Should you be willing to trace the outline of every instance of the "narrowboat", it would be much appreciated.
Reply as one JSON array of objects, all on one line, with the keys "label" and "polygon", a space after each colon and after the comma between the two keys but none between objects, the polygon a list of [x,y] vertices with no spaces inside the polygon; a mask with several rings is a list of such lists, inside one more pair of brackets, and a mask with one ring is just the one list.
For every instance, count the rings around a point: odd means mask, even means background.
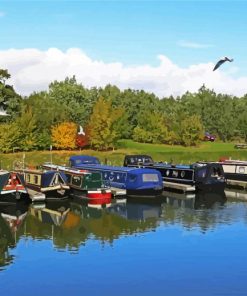
[{"label": "narrowboat", "polygon": [[46,198],[53,199],[62,198],[67,197],[67,194],[70,188],[67,182],[66,176],[62,172],[54,171],[50,171],[31,169],[24,169],[19,172],[22,176],[24,180],[27,191],[30,197],[33,201],[37,200],[48,199]]},{"label": "narrowboat", "polygon": [[226,183],[231,186],[236,186],[240,187],[247,188],[247,161],[235,160],[227,159],[223,158],[218,162],[222,165],[224,172],[226,180]]},{"label": "narrowboat", "polygon": [[184,192],[188,192],[198,190],[223,190],[225,186],[225,181],[224,172],[221,164],[217,163],[196,163],[189,165],[175,165],[167,163],[159,162],[154,162],[150,155],[126,155],[124,161],[124,166],[129,167],[139,167],[158,170],[161,174],[164,182],[164,188],[167,189],[181,190]]},{"label": "narrowboat", "polygon": [[153,197],[161,195],[163,189],[162,178],[160,172],[156,170],[135,168],[119,167],[115,166],[101,165],[99,161],[96,157],[90,156],[81,155],[79,156],[74,156],[70,157],[70,166],[74,168],[87,170],[91,172],[98,172],[102,174],[103,180],[107,182],[112,189],[113,190],[118,189],[122,190],[126,190],[127,196],[132,196]]},{"label": "narrowboat", "polygon": [[4,170],[0,170],[0,201],[5,201],[19,199],[22,197],[26,197],[27,195],[27,189],[26,189],[24,180],[22,175],[16,172],[11,172]]},{"label": "narrowboat", "polygon": [[75,169],[63,166],[46,163],[43,166],[44,169],[62,172],[66,177],[67,183],[70,187],[72,194],[77,196],[86,198],[91,199],[104,199],[111,200],[111,191],[109,187],[110,186],[106,186],[102,179],[102,175],[98,172],[91,172],[84,170]]}]

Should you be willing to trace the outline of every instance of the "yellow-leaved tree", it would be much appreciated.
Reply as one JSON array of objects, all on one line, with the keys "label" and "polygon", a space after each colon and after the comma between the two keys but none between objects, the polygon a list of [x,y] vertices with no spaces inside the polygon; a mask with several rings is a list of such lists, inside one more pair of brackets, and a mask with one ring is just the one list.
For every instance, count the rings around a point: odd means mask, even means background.
[{"label": "yellow-leaved tree", "polygon": [[116,124],[121,117],[124,111],[122,108],[113,108],[110,100],[105,100],[101,96],[96,103],[93,109],[93,113],[91,115],[88,126],[89,136],[90,145],[94,148],[101,150],[106,150],[114,148],[119,137],[119,135],[117,131]]},{"label": "yellow-leaved tree", "polygon": [[58,149],[72,149],[76,148],[75,140],[77,132],[77,126],[75,123],[71,122],[63,122],[51,128],[52,140],[53,145]]}]

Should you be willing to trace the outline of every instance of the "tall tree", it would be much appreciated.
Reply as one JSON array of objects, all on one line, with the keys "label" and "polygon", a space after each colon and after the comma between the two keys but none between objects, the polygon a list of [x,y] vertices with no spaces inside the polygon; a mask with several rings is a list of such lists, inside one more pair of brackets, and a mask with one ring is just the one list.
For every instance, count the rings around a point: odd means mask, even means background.
[{"label": "tall tree", "polygon": [[193,115],[189,117],[187,117],[181,122],[180,137],[180,141],[182,145],[188,146],[197,145],[202,139],[204,131],[203,125],[202,125],[200,117],[197,115]]},{"label": "tall tree", "polygon": [[116,129],[116,123],[123,113],[123,110],[120,108],[113,108],[111,102],[106,100],[101,96],[94,106],[93,112],[90,118],[88,126],[89,134],[89,139],[91,146],[99,150],[106,150],[115,147],[117,139],[120,137]]},{"label": "tall tree", "polygon": [[16,93],[14,89],[11,85],[6,84],[6,80],[10,78],[11,76],[8,72],[8,70],[2,69],[0,69],[0,110],[7,112],[8,116],[5,117],[1,119],[3,121],[10,120],[18,116],[18,114],[20,110],[21,100],[21,96]]},{"label": "tall tree", "polygon": [[155,113],[152,113],[146,110],[146,111],[141,114],[138,118],[138,124],[133,133],[133,138],[135,141],[151,143],[168,143],[169,141],[169,133],[164,116],[160,113],[159,112]]}]

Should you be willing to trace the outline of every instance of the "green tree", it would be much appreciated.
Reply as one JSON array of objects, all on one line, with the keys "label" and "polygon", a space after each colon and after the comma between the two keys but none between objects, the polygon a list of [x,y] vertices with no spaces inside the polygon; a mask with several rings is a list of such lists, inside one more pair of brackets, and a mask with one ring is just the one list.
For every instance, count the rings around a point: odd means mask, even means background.
[{"label": "green tree", "polygon": [[37,122],[36,117],[31,107],[25,108],[23,107],[22,111],[21,116],[16,119],[15,123],[18,127],[20,131],[20,139],[19,148],[20,146],[22,150],[28,151],[37,148]]},{"label": "green tree", "polygon": [[194,115],[184,118],[181,123],[180,136],[180,141],[182,145],[189,146],[197,145],[202,139],[204,132],[203,125],[202,125],[200,117],[198,115]]},{"label": "green tree", "polygon": [[52,99],[57,102],[63,107],[64,111],[67,115],[67,120],[72,121],[80,125],[85,126],[87,122],[92,111],[93,106],[96,101],[98,96],[97,91],[94,87],[90,91],[86,89],[80,84],[78,84],[74,76],[71,78],[67,78],[63,81],[57,82],[59,81],[54,81],[49,85],[49,89],[48,96]]},{"label": "green tree", "polygon": [[113,108],[111,102],[103,99],[101,96],[94,106],[93,112],[90,118],[88,126],[89,134],[89,141],[91,146],[99,150],[105,150],[116,147],[116,142],[119,138],[119,135],[116,129],[116,123],[123,113],[123,110],[120,108]]},{"label": "green tree", "polygon": [[8,73],[8,70],[0,69],[0,110],[4,111],[10,116],[6,116],[3,118],[1,118],[1,121],[12,120],[10,119],[15,118],[20,110],[21,100],[21,96],[18,95],[15,91],[13,87],[5,83],[7,79],[8,79],[12,76]]},{"label": "green tree", "polygon": [[169,133],[164,116],[160,113],[152,113],[148,111],[145,111],[140,114],[138,118],[138,124],[133,133],[133,138],[135,141],[151,143],[168,143],[170,139],[169,137],[170,137]]},{"label": "green tree", "polygon": [[15,147],[16,147],[20,148],[21,134],[19,126],[15,123],[2,123],[4,124],[0,124],[0,151],[5,153],[12,152]]}]

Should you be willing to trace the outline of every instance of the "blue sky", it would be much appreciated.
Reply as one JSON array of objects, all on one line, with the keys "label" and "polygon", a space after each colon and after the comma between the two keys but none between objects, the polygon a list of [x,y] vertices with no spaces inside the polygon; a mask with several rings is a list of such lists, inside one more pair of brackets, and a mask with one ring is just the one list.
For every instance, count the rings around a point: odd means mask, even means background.
[{"label": "blue sky", "polygon": [[[216,62],[219,57],[227,55],[234,58],[234,66],[238,69],[232,76],[239,77],[247,74],[247,61],[246,56],[247,36],[246,32],[247,24],[247,1],[241,1],[153,1],[61,1],[57,0],[45,1],[19,1],[0,1],[0,50],[32,48],[43,50],[54,47],[64,51],[70,48],[79,48],[93,59],[102,60],[107,63],[112,62],[120,62],[125,65],[147,65],[155,66],[160,63],[156,56],[160,54],[167,57],[180,67],[185,67],[202,63]],[[231,65],[224,65],[225,69]]]}]

